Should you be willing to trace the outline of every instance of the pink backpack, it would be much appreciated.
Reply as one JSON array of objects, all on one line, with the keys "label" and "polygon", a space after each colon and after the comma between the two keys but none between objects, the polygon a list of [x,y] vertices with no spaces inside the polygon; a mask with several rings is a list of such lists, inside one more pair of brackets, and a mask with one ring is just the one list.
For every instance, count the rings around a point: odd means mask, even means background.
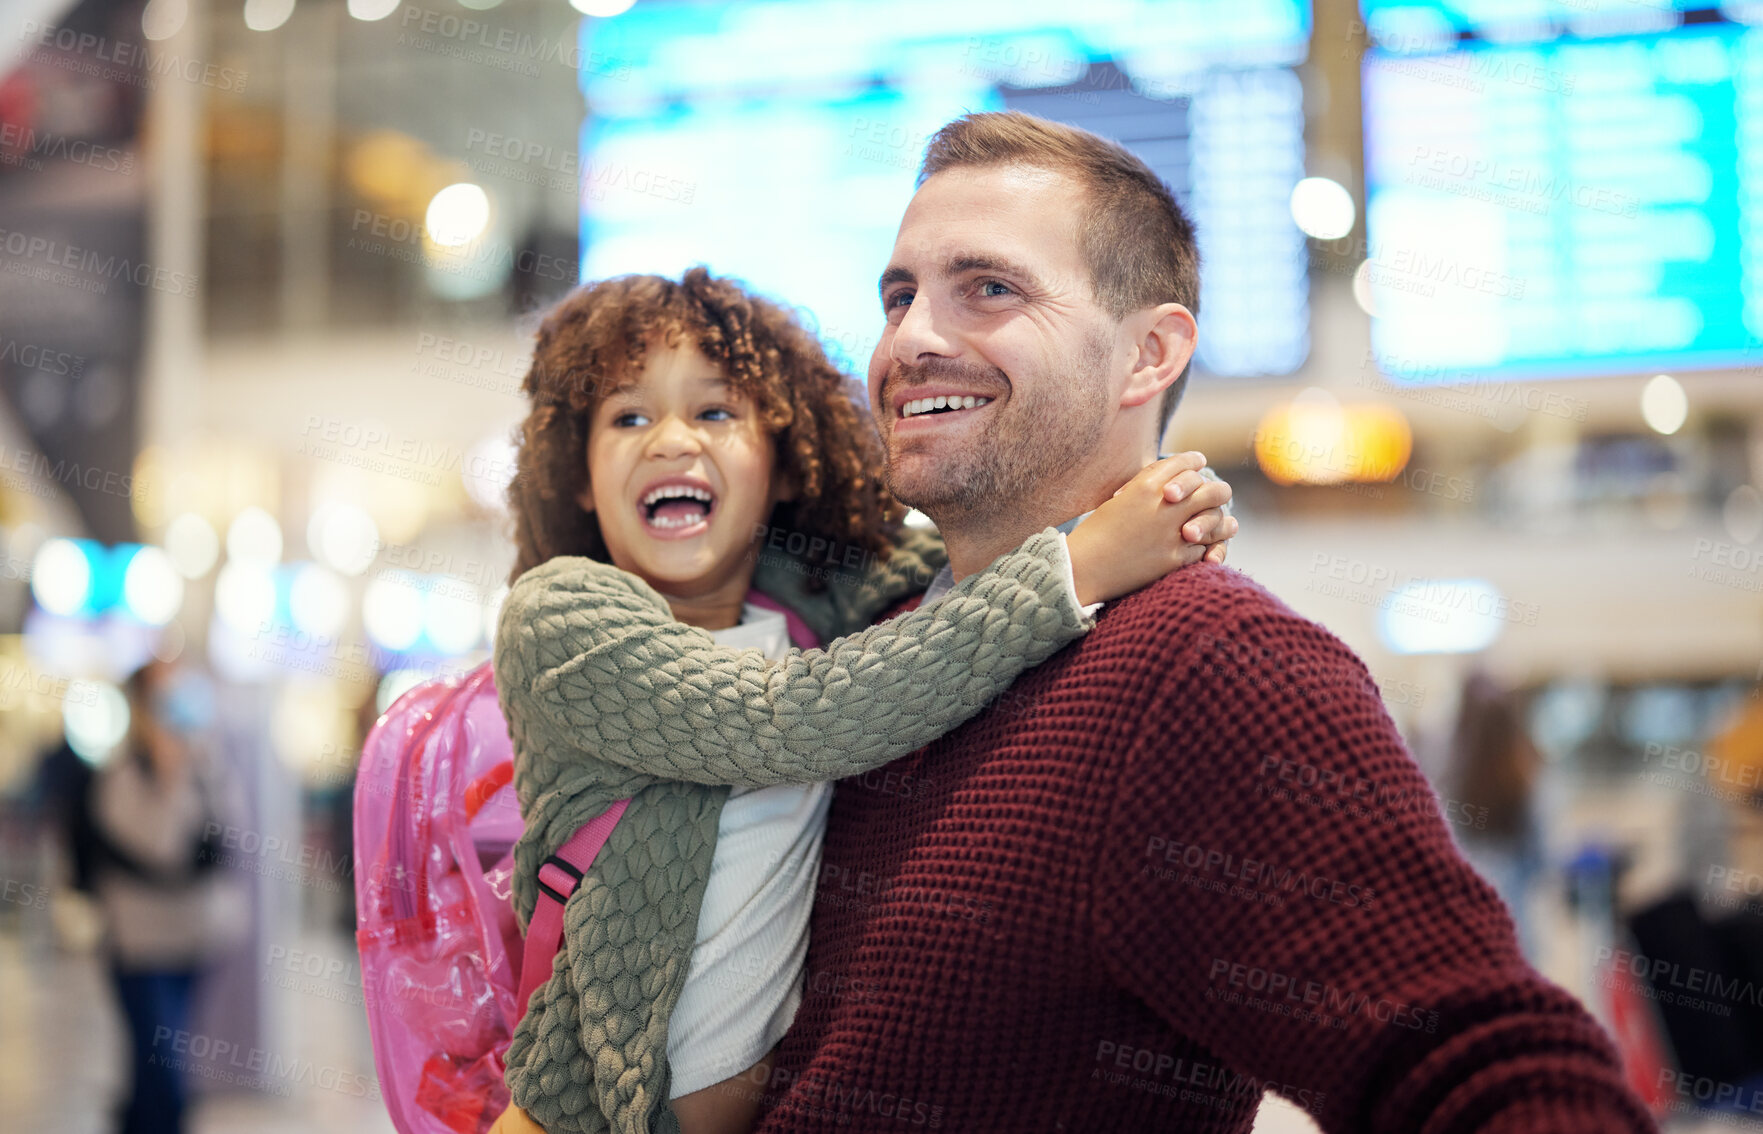
[{"label": "pink backpack", "polygon": [[[483,1134],[509,1104],[502,1059],[533,990],[549,978],[562,935],[562,909],[630,801],[623,799],[583,826],[539,871],[539,898],[524,942],[512,907],[513,846],[524,829],[512,784],[512,749],[489,661],[461,676],[436,678],[405,692],[376,723],[363,744],[354,797],[357,927],[364,997],[382,1097],[400,1134]],[[811,649],[818,641],[800,618],[755,591],[747,601],[785,613],[795,645]]]}]

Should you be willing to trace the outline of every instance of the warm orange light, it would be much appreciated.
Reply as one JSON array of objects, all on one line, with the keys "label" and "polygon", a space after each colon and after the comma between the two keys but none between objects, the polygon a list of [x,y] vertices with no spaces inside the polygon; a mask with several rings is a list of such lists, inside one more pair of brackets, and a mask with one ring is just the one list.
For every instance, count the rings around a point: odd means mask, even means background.
[{"label": "warm orange light", "polygon": [[1324,485],[1351,482],[1390,482],[1403,470],[1412,452],[1412,432],[1404,416],[1396,408],[1380,403],[1359,403],[1344,407],[1329,393],[1313,387],[1292,402],[1276,406],[1263,417],[1254,439],[1255,454],[1263,473],[1279,485],[1303,484]]},{"label": "warm orange light", "polygon": [[409,135],[388,129],[375,131],[359,139],[350,147],[345,166],[346,175],[352,188],[363,197],[376,204],[387,208],[407,207],[418,202],[424,207],[436,188],[430,168],[435,162],[426,145]]}]

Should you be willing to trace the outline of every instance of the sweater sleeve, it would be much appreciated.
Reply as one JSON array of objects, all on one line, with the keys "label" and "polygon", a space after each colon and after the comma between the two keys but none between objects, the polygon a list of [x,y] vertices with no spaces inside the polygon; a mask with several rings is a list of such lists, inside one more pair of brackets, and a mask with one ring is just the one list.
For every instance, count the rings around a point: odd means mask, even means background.
[{"label": "sweater sleeve", "polygon": [[662,779],[739,786],[829,780],[860,772],[916,750],[977,713],[1027,670],[1094,625],[1075,605],[1063,538],[1049,528],[957,586],[943,601],[817,649],[770,662],[758,651],[720,647],[707,633],[674,620],[663,598],[633,575],[577,556],[555,558],[519,578],[500,612],[495,673],[520,750],[567,762],[581,755]]},{"label": "sweater sleeve", "polygon": [[1441,802],[1407,752],[1364,665],[1337,639],[1262,593],[1262,599],[1228,604],[1207,633],[1187,634],[1148,663],[1159,675],[1137,746],[1124,756],[1095,859],[1094,941],[1109,975],[1175,1028],[1210,1048],[1224,1064],[1305,1107],[1329,1134],[1621,1134],[1655,1130],[1652,1119],[1628,1089],[1612,1042],[1579,1003],[1524,962],[1505,906],[1456,851],[1444,816],[1473,816],[1475,801]]}]

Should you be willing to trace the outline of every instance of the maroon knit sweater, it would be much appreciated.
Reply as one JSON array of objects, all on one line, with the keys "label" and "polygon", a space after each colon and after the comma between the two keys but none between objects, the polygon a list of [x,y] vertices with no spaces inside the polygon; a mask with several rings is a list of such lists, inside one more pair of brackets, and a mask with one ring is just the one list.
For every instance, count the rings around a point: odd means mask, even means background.
[{"label": "maroon knit sweater", "polygon": [[1624,1134],[1656,1128],[1624,1083],[1613,1045],[1581,1005],[1522,961],[1507,911],[1456,851],[1447,819],[1474,809],[1440,804],[1404,747],[1363,664],[1338,640],[1235,571],[1203,564],[1108,605],[1092,633],[1026,675],[988,711],[918,753],[837,785],[812,924],[805,999],[778,1056],[760,1132],[863,1130],[1248,1132],[1264,1088],[1290,1098],[1332,1134]]}]

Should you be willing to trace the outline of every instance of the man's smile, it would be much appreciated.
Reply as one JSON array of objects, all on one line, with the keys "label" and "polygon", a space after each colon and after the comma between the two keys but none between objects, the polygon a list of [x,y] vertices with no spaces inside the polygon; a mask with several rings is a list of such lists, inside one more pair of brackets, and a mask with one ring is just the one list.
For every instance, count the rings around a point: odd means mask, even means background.
[{"label": "man's smile", "polygon": [[892,410],[892,432],[918,432],[926,428],[975,420],[979,412],[996,400],[994,396],[958,386],[937,383],[896,388],[888,397]]}]

